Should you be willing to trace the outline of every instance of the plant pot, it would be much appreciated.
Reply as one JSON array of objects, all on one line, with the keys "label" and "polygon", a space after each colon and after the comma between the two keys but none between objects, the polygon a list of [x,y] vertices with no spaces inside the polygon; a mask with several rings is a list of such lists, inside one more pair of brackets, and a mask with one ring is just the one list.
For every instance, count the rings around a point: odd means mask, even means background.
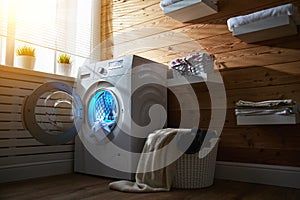
[{"label": "plant pot", "polygon": [[36,60],[36,58],[32,56],[18,56],[17,55],[16,60],[15,66],[18,67],[29,69],[32,69],[30,70],[34,69],[35,64]]},{"label": "plant pot", "polygon": [[56,74],[68,76],[70,76],[72,72],[72,66],[71,64],[61,63],[57,63],[56,68]]}]

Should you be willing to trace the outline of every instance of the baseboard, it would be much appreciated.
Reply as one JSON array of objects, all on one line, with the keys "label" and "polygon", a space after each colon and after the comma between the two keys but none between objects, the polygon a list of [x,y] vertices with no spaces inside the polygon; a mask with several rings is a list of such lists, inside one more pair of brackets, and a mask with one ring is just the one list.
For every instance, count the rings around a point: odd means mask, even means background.
[{"label": "baseboard", "polygon": [[273,165],[254,164],[246,163],[241,163],[229,162],[217,161],[215,174],[215,178],[218,179],[232,180],[237,181],[253,183],[272,185],[279,186],[283,187],[300,188],[300,167],[279,166]]},{"label": "baseboard", "polygon": [[73,173],[73,169],[74,161],[73,159],[69,159],[65,160],[50,161],[42,162],[29,163],[17,165],[0,166],[0,183],[4,183],[8,182],[17,181],[35,178],[42,177],[57,175],[71,173]]},{"label": "baseboard", "polygon": [[[300,167],[277,166],[273,165],[252,164],[248,163],[241,163],[229,162],[217,161],[216,167],[215,178],[220,179],[254,183],[272,185],[279,186],[283,187],[300,188]],[[62,160],[47,162],[42,162],[18,165],[5,166],[1,166],[0,173],[0,183],[10,182],[35,178],[62,174],[73,173],[73,167],[74,161],[72,158],[67,160]]]}]

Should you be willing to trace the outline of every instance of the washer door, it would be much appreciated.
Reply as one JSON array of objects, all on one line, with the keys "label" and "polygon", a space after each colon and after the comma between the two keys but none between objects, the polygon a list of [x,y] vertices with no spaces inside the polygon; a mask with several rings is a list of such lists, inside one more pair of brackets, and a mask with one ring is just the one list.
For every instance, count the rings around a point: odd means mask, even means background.
[{"label": "washer door", "polygon": [[116,125],[118,120],[119,110],[119,108],[117,100],[115,94],[110,90],[102,88],[102,89],[97,90],[92,96],[89,102],[88,107],[88,121],[91,128],[92,132],[96,133],[100,131],[105,133],[103,134],[106,136],[112,132]]},{"label": "washer door", "polygon": [[40,142],[49,145],[54,145],[63,144],[69,142],[77,135],[77,131],[76,127],[81,127],[83,115],[82,103],[78,95],[73,94],[73,88],[61,82],[47,82],[39,87],[29,96],[26,99],[23,106],[23,119],[24,125],[31,134]]}]

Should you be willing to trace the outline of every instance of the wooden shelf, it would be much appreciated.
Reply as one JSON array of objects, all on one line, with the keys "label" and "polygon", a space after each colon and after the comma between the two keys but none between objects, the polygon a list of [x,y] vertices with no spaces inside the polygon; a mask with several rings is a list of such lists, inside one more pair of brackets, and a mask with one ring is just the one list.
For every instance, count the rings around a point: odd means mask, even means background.
[{"label": "wooden shelf", "polygon": [[300,118],[299,114],[294,114],[290,115],[286,115],[288,116],[282,115],[270,115],[252,116],[237,116],[237,125],[269,125],[291,124],[296,124],[300,123]]},{"label": "wooden shelf", "polygon": [[180,1],[171,5],[164,7],[164,14],[173,18],[179,21],[184,22],[190,21],[196,19],[217,13],[217,6],[210,1],[208,0],[191,0],[187,1]]}]

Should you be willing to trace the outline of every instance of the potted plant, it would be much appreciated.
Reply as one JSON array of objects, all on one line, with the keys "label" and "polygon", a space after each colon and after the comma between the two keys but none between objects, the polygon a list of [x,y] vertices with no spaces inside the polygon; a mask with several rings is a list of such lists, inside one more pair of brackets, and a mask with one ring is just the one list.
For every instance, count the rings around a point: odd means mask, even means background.
[{"label": "potted plant", "polygon": [[64,54],[60,54],[57,60],[56,73],[62,75],[70,76],[72,71],[71,56],[67,54],[63,53]]},{"label": "potted plant", "polygon": [[16,56],[16,61],[15,65],[18,67],[26,68],[28,69],[32,69],[34,68],[36,59],[35,54],[35,49],[36,48],[25,45],[18,48],[17,48],[16,52],[17,58]]}]

